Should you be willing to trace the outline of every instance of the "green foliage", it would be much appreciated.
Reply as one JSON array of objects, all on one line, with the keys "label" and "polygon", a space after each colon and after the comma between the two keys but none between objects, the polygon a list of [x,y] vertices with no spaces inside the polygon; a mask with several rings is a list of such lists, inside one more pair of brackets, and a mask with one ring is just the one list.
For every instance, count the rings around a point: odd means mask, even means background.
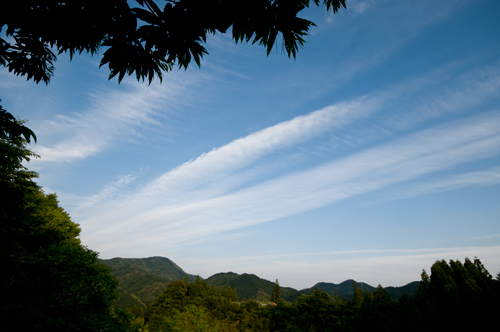
[{"label": "green foliage", "polygon": [[160,326],[158,326],[159,330],[167,331],[190,332],[190,331],[197,332],[215,332],[219,331],[219,327],[216,321],[207,313],[205,309],[189,304],[183,312],[175,311],[173,315],[165,318]]},{"label": "green foliage", "polygon": [[[87,52],[94,54],[104,47],[100,66],[108,65],[110,72],[109,79],[118,76],[119,83],[125,75],[135,75],[138,80],[148,79],[149,84],[155,76],[162,80],[162,72],[171,70],[175,66],[186,69],[193,60],[200,67],[202,57],[208,53],[204,46],[208,34],[225,33],[230,29],[236,43],[245,41],[264,46],[269,54],[274,46],[278,35],[282,35],[282,46],[287,55],[295,57],[299,47],[303,46],[305,37],[314,23],[298,16],[299,12],[309,6],[310,0],[264,0],[244,1],[222,0],[167,0],[165,5],[160,7],[152,0],[136,0],[138,7],[131,8],[126,0],[71,0],[63,1],[47,0],[41,1],[26,0],[11,2],[0,11],[0,30],[6,27],[5,34],[14,39],[13,44],[0,38],[0,63],[16,75],[26,76],[36,82],[49,82],[54,70],[53,64],[59,54],[68,52],[71,58],[75,53]],[[342,7],[346,7],[346,0],[324,0],[327,10],[335,13]],[[316,6],[322,1],[314,0]]]},{"label": "green foliage", "polygon": [[[7,129],[1,132],[0,143],[1,151],[8,151],[2,157],[0,188],[5,199],[0,200],[0,258],[2,265],[0,272],[0,295],[2,302],[0,309],[0,320],[3,331],[107,331],[126,330],[128,323],[126,316],[111,311],[111,306],[114,300],[117,282],[108,269],[97,261],[97,253],[81,245],[78,237],[80,228],[58,204],[55,194],[46,195],[33,180],[37,174],[29,171],[22,163],[35,155],[25,147],[28,138],[23,131],[14,132]],[[21,122],[17,121],[18,125],[22,126]]]},{"label": "green foliage", "polygon": [[178,312],[183,311],[185,307],[188,303],[188,299],[186,295],[187,291],[187,284],[182,280],[178,280],[169,284],[169,285],[147,309],[145,315],[145,320],[153,331],[160,330],[165,323],[168,317],[173,315]]},{"label": "green foliage", "polygon": [[101,260],[102,263],[111,268],[114,273],[117,277],[123,276],[132,273],[146,273],[158,276],[168,283],[175,280],[181,279],[188,275],[189,281],[194,281],[197,276],[185,273],[181,268],[168,258],[162,257],[150,257],[148,258],[116,258],[105,260]]},{"label": "green foliage", "polygon": [[315,290],[311,296],[302,295],[293,304],[281,303],[272,309],[270,320],[271,331],[335,331],[346,330],[350,328],[354,313],[351,306],[336,303],[325,291]]},{"label": "green foliage", "polygon": [[123,310],[132,308],[136,307],[140,307],[145,308],[146,304],[142,301],[136,295],[128,293],[121,288],[119,283],[117,299],[115,300],[114,305],[117,308],[123,309]]},{"label": "green foliage", "polygon": [[186,280],[178,280],[170,283],[166,290],[145,310],[145,328],[151,331],[227,331],[266,330],[266,320],[258,314],[260,306],[257,302],[246,302],[240,305],[236,303],[237,297],[236,292],[227,286],[219,287],[208,285],[206,281],[198,278],[191,284]]},{"label": "green foliage", "polygon": [[281,296],[281,289],[277,278],[275,284],[276,285],[274,285],[271,296],[270,300],[275,303],[278,303],[282,301]]},{"label": "green foliage", "polygon": [[352,302],[353,306],[359,308],[362,306],[363,302],[363,294],[362,290],[358,288],[355,281],[353,281],[352,284],[354,295]]},{"label": "green foliage", "polygon": [[37,177],[37,173],[30,171],[22,164],[24,161],[29,162],[32,157],[40,157],[29,150],[25,146],[30,140],[31,136],[36,141],[34,133],[28,128],[24,126],[22,121],[17,120],[0,105],[0,185],[1,192],[6,194],[9,193],[12,195],[4,195],[1,205],[0,218],[9,218],[9,215],[13,215],[12,209],[18,208],[18,203],[22,201],[22,195],[27,191],[36,190],[37,186],[32,179]]},{"label": "green foliage", "polygon": [[172,281],[188,276],[190,281],[194,281],[196,276],[187,274],[178,266],[173,262],[167,258],[161,257],[151,257],[147,258],[116,258],[99,261],[110,268],[111,268],[112,274],[119,279],[118,298],[115,303],[116,306],[123,309],[138,306],[144,307],[154,301],[158,296],[168,285]]}]

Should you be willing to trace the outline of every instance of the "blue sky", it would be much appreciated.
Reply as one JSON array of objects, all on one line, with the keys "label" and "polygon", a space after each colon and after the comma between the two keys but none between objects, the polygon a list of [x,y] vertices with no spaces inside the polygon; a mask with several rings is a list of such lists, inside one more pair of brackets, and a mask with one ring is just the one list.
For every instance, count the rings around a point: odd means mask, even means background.
[{"label": "blue sky", "polygon": [[353,1],[336,15],[327,15],[324,8],[311,7],[302,16],[317,23],[295,60],[283,56],[280,44],[267,58],[265,49],[255,45],[235,44],[228,35],[217,35],[207,41],[208,54],[198,67],[166,73],[162,83],[143,84],[126,77],[119,86],[116,80],[107,81],[108,70],[98,67],[99,57],[77,56],[71,61],[64,55],[57,60],[55,75],[48,86],[38,85],[0,70],[0,92],[3,107],[28,123],[38,136],[38,143],[30,147],[42,157],[28,165],[39,173],[39,182],[47,192],[56,192],[62,205],[82,228],[81,240],[103,258],[164,256],[173,260],[186,271],[205,278],[219,272],[253,273],[270,280],[279,279],[281,285],[302,289],[321,281],[338,283],[349,278],[375,285],[400,286],[420,278],[420,273],[438,259],[480,258],[493,276],[500,272],[500,41],[500,3],[496,1]]}]

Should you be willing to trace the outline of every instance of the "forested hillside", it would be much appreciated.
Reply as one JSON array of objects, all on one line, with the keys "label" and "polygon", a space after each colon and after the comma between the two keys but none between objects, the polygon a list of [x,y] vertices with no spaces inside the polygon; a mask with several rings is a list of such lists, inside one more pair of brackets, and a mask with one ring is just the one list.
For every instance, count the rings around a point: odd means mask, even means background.
[{"label": "forested hillside", "polygon": [[161,257],[149,257],[151,258],[137,259],[131,258],[127,259],[121,258],[116,258],[99,261],[110,268],[113,275],[119,280],[118,293],[118,298],[116,301],[116,306],[122,308],[138,306],[144,307],[154,301],[159,294],[174,280],[183,279],[187,276],[189,281],[194,281],[197,277],[186,273],[173,262],[167,258]]},{"label": "forested hillside", "polygon": [[[148,258],[116,258],[100,261],[111,269],[112,273],[119,281],[118,291],[119,295],[115,305],[120,308],[145,307],[156,299],[156,298],[172,281],[188,277],[188,281],[192,282],[196,279],[195,275],[184,272],[182,268],[166,257],[150,257]],[[219,287],[228,286],[237,292],[238,301],[251,300],[265,302],[270,300],[275,283],[261,278],[253,274],[237,274],[233,272],[218,273],[206,279],[208,285]],[[281,298],[289,302],[293,302],[302,295],[311,295],[316,290],[324,291],[332,297],[336,296],[350,300],[354,297],[353,282],[362,290],[373,292],[376,288],[365,283],[352,280],[347,280],[339,284],[320,282],[309,288],[301,290],[297,290],[290,287],[281,287]],[[386,287],[387,291],[393,300],[397,300],[402,294],[413,295],[418,287],[419,282],[416,281],[401,287]]]},{"label": "forested hillside", "polygon": [[[145,309],[137,307],[126,310],[134,317],[132,327],[137,330],[154,332],[159,331],[337,331],[473,331],[490,330],[496,322],[496,315],[500,307],[500,274],[495,280],[477,258],[472,261],[466,258],[463,264],[459,261],[438,261],[431,266],[430,277],[424,270],[421,281],[415,295],[402,294],[397,301],[392,299],[387,290],[380,286],[371,291],[359,288],[355,281],[351,284],[353,295],[352,300],[340,298],[337,293],[333,297],[323,290],[314,289],[310,295],[300,295],[293,303],[280,298],[281,290],[277,282],[273,285],[274,303],[263,304],[252,300],[237,302],[236,292],[230,286],[220,286],[238,278],[235,273],[215,275],[213,279],[219,286],[210,285],[207,280],[197,279],[190,283],[187,279],[174,281]],[[249,275],[242,275],[243,280],[259,278]]]},{"label": "forested hillside", "polygon": [[[207,279],[208,284],[216,286],[228,286],[237,291],[238,296],[238,300],[243,301],[249,300],[260,301],[270,301],[272,291],[275,283],[258,277],[258,276],[251,274],[244,274],[240,275],[231,272],[229,273],[219,273],[212,276]],[[281,297],[287,300],[293,300],[302,294],[298,291],[289,287],[281,287]]]}]

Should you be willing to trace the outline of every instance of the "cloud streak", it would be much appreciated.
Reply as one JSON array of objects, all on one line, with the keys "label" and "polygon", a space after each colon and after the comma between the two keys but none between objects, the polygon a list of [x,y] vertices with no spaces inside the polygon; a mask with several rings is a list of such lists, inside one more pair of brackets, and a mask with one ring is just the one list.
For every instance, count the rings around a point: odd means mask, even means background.
[{"label": "cloud streak", "polygon": [[[83,217],[84,228],[93,234],[92,239],[98,243],[114,238],[118,241],[125,241],[133,248],[174,246],[199,237],[249,226],[285,217],[337,202],[358,195],[401,184],[428,174],[450,169],[460,164],[493,156],[500,154],[500,115],[496,112],[485,113],[419,131],[383,144],[333,160],[312,168],[242,186],[248,179],[241,179],[242,174],[260,160],[280,150],[292,148],[306,141],[312,140],[334,128],[341,129],[355,123],[377,116],[384,104],[384,99],[363,97],[355,100],[328,107],[260,131],[203,155],[166,173],[128,198],[97,206],[94,212]],[[487,185],[486,179],[490,174],[479,173],[462,178],[462,186]],[[433,111],[427,113],[429,117],[450,112],[449,106],[443,99],[432,106]],[[450,183],[435,182],[432,188],[423,186],[414,193],[454,186]],[[102,228],[102,218],[109,220],[113,216],[115,221]],[[476,100],[476,104],[492,95],[487,92],[482,99]],[[499,87],[493,79],[493,90]],[[402,129],[391,125],[387,128]],[[417,118],[416,123],[421,122],[423,118]]]},{"label": "cloud streak", "polygon": [[[293,119],[262,130],[213,150],[179,166],[157,178],[139,190],[127,195],[118,197],[113,203],[120,210],[113,209],[113,219],[149,211],[161,206],[191,203],[220,196],[236,188],[248,185],[252,180],[269,171],[269,165],[266,161],[266,157],[270,156],[278,151],[290,149],[297,145],[311,140],[318,137],[335,128],[341,128],[367,117],[380,109],[380,102],[375,98],[362,97],[352,101],[341,103],[327,107],[304,116],[300,116]],[[85,212],[82,207],[97,209],[111,218],[109,206],[100,204],[99,200],[91,198],[71,212],[75,216]],[[259,169],[258,163],[264,160],[265,165]]]},{"label": "cloud streak", "polygon": [[[420,176],[452,167],[460,163],[487,157],[500,153],[500,115],[492,113],[486,115],[416,133],[390,144],[365,151],[358,154],[311,169],[272,180],[226,195],[211,199],[188,204],[164,206],[145,212],[122,223],[127,228],[132,227],[140,222],[140,229],[154,227],[156,234],[161,234],[161,241],[167,241],[171,244],[185,241],[190,238],[235,229],[273,220],[317,208],[347,198],[413,179]],[[137,233],[141,231],[137,228],[127,240],[133,242],[138,241]],[[104,232],[103,236],[111,236],[109,232]]]},{"label": "cloud streak", "polygon": [[[349,150],[392,137],[399,132],[410,129],[430,119],[439,119],[454,113],[463,113],[465,109],[475,106],[492,97],[500,90],[500,70],[498,64],[482,70],[474,71],[464,77],[454,90],[445,90],[442,94],[432,93],[430,100],[409,106],[400,105],[397,101],[402,96],[406,98],[425,87],[443,72],[439,71],[421,79],[417,82],[406,82],[406,85],[391,87],[376,94],[357,98],[326,107],[317,111],[277,124],[236,140],[202,155],[171,170],[152,181],[141,189],[130,194],[129,198],[120,197],[121,210],[139,213],[153,209],[159,206],[193,203],[218,197],[237,189],[265,180],[266,175],[276,169],[287,173],[289,163],[294,163],[296,158],[307,160],[322,146],[325,150],[323,154],[330,154],[337,149]],[[122,214],[129,216],[130,212]]]},{"label": "cloud streak", "polygon": [[130,81],[125,81],[120,88],[111,89],[107,88],[89,94],[90,105],[80,114],[75,114],[71,116],[59,115],[52,120],[45,122],[37,132],[39,143],[33,150],[43,157],[34,165],[38,166],[50,162],[72,162],[97,155],[118,141],[132,141],[131,136],[140,137],[138,130],[153,127],[162,127],[161,123],[157,118],[161,105],[163,115],[173,111],[164,106],[178,103],[182,99],[186,99],[182,95],[188,86],[195,84],[195,81],[187,79],[183,81],[176,79],[176,74],[172,73],[169,81],[162,84],[154,83],[149,86]]}]

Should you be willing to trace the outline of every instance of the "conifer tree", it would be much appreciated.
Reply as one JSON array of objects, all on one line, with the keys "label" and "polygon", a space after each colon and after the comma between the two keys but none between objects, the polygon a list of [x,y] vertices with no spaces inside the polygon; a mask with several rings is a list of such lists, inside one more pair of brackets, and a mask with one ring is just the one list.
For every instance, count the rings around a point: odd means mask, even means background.
[{"label": "conifer tree", "polygon": [[281,289],[277,278],[274,286],[273,289],[271,296],[271,300],[272,302],[277,303],[281,301]]}]

